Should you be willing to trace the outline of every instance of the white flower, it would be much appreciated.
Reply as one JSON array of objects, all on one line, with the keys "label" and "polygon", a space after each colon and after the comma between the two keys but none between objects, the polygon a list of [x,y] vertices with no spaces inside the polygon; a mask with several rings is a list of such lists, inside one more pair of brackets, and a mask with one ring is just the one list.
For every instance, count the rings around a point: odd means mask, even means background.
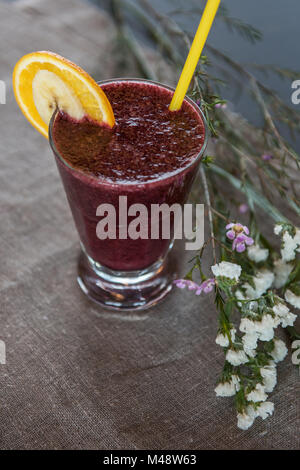
[{"label": "white flower", "polygon": [[256,351],[255,350],[257,346],[257,341],[259,337],[259,335],[254,331],[255,332],[247,333],[242,337],[242,340],[244,349],[248,356],[253,357],[256,355]]},{"label": "white flower", "polygon": [[239,392],[240,386],[240,380],[238,376],[233,374],[230,381],[222,382],[219,383],[215,389],[216,395],[218,396],[225,397],[229,397],[235,395],[238,390]]},{"label": "white flower", "polygon": [[280,224],[276,224],[274,227],[274,232],[276,235],[280,235],[282,231],[282,225]]},{"label": "white flower", "polygon": [[[286,261],[290,261],[294,259],[296,255],[296,251],[300,252],[300,230],[299,228],[295,228],[295,234],[294,236],[290,235],[290,234],[286,229],[284,233],[283,232],[282,241],[283,245],[281,249],[281,255],[283,260]],[[278,224],[274,226],[274,232],[277,236],[278,235],[282,234],[282,226]]]},{"label": "white flower", "polygon": [[262,318],[261,322],[256,322],[257,327],[257,331],[259,334],[259,339],[262,341],[270,341],[274,336],[274,329],[279,325],[280,321],[280,319],[269,314],[264,314]]},{"label": "white flower", "polygon": [[257,352],[257,350],[255,349],[248,349],[246,348],[244,349],[246,353],[249,357],[254,358],[256,356]]},{"label": "white flower", "polygon": [[274,280],[274,273],[268,270],[263,269],[257,272],[256,276],[253,277],[253,281],[255,286],[255,290],[249,283],[244,284],[244,286],[243,286],[246,290],[246,294],[249,299],[261,297],[271,286]]},{"label": "white flower", "polygon": [[243,430],[247,430],[250,426],[251,427],[257,417],[261,417],[264,421],[268,416],[272,416],[274,409],[274,403],[266,401],[257,406],[256,411],[253,406],[249,405],[244,412],[237,415],[238,421],[238,427]]},{"label": "white flower", "polygon": [[262,386],[259,382],[254,389],[246,395],[246,397],[248,401],[257,402],[265,401],[267,398],[263,385]]},{"label": "white flower", "polygon": [[[224,333],[218,333],[218,334],[215,341],[216,341],[216,343],[222,347],[228,347],[229,345],[229,341],[228,336],[223,334]],[[233,327],[230,331],[230,334],[232,342],[234,342],[235,338],[236,329],[234,328]]]},{"label": "white flower", "polygon": [[279,362],[281,362],[286,356],[288,351],[285,344],[282,340],[278,339],[274,339],[274,348],[271,352],[270,354],[276,363]]},{"label": "white flower", "polygon": [[282,302],[278,302],[280,303],[275,304],[273,308],[273,312],[278,316],[281,318],[281,317],[285,317],[289,312],[289,308]]},{"label": "white flower", "polygon": [[274,410],[274,405],[272,402],[266,401],[265,402],[260,404],[260,405],[256,410],[256,416],[260,416],[264,421],[267,417],[272,415]]},{"label": "white flower", "polygon": [[285,304],[281,302],[278,302],[273,308],[274,313],[277,315],[280,320],[282,327],[285,328],[288,326],[293,326],[294,323],[297,317],[295,314],[293,314]]},{"label": "white flower", "polygon": [[246,299],[242,291],[238,289],[237,289],[235,293],[236,298],[240,300],[246,300]]},{"label": "white flower", "polygon": [[242,337],[242,341],[245,348],[252,349],[256,348],[257,345],[258,335],[256,331],[255,332],[247,333]]},{"label": "white flower", "polygon": [[300,309],[300,296],[298,296],[291,291],[292,290],[287,290],[285,293],[285,300],[295,307]]},{"label": "white flower", "polygon": [[273,364],[269,364],[260,369],[260,373],[263,379],[263,384],[265,391],[269,393],[273,391],[276,385],[277,381],[277,377],[276,366]]},{"label": "white flower", "polygon": [[229,340],[227,336],[219,332],[216,338],[215,342],[222,347],[228,347],[229,345]]},{"label": "white flower", "polygon": [[235,385],[236,391],[239,391],[240,389],[240,379],[238,375],[234,374],[232,374],[231,378],[231,382]]},{"label": "white flower", "polygon": [[223,276],[232,279],[238,280],[240,276],[241,272],[241,266],[236,264],[224,261],[211,267],[213,274],[217,277]]},{"label": "white flower", "polygon": [[242,318],[239,329],[241,329],[239,330],[246,333],[250,333],[249,334],[257,331],[256,328],[256,322],[250,319],[245,317],[246,318]]},{"label": "white flower", "polygon": [[283,260],[286,261],[290,261],[294,259],[296,255],[296,251],[298,247],[297,236],[293,237],[286,231],[285,231],[282,238],[283,242],[283,247],[281,250],[281,255]]},{"label": "white flower", "polygon": [[222,382],[224,383],[219,383],[215,389],[215,392],[217,396],[224,397],[228,397],[232,396],[236,394],[236,390],[234,385],[230,382]]},{"label": "white flower", "polygon": [[288,280],[289,276],[293,269],[293,265],[289,263],[287,263],[283,260],[281,259],[277,259],[279,260],[274,261],[274,271],[275,275],[274,286],[278,289],[284,286]]},{"label": "white flower", "polygon": [[247,252],[249,259],[257,263],[264,261],[268,258],[269,252],[269,250],[267,249],[262,248],[258,245],[254,244],[254,245],[248,247]]},{"label": "white flower", "polygon": [[[254,321],[247,318],[242,318],[240,326],[240,330],[248,335],[250,341],[250,335],[257,335],[257,339],[259,339],[262,341],[267,341],[271,340],[274,336],[274,328],[277,327],[281,320],[277,317],[272,317],[269,313],[262,316],[261,321]],[[254,336],[251,336],[251,337],[254,342]]]},{"label": "white flower", "polygon": [[243,413],[238,413],[237,415],[238,421],[237,425],[240,429],[245,430],[246,430],[252,426],[256,417],[256,413],[253,407],[254,406],[249,405]]},{"label": "white flower", "polygon": [[233,365],[236,366],[243,364],[248,362],[248,358],[246,354],[243,350],[237,350],[229,349],[226,354],[226,360]]},{"label": "white flower", "polygon": [[293,326],[295,321],[297,317],[297,315],[296,315],[291,312],[290,312],[281,320],[281,324],[283,328],[286,328],[288,326]]}]

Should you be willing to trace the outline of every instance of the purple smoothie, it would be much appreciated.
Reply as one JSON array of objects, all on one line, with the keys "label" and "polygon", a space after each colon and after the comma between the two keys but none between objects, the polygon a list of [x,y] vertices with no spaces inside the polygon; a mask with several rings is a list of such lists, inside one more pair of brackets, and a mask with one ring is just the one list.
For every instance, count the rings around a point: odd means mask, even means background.
[{"label": "purple smoothie", "polygon": [[[143,203],[147,208],[150,215],[151,204],[174,203],[183,204],[187,198],[199,164],[199,154],[203,148],[205,137],[205,127],[199,110],[191,101],[185,100],[179,112],[169,112],[168,107],[172,97],[172,91],[162,86],[142,81],[122,80],[101,84],[111,104],[117,121],[113,130],[86,119],[76,123],[66,115],[58,113],[53,123],[51,131],[51,141],[57,163],[80,238],[86,252],[93,260],[110,269],[121,271],[128,271],[144,269],[166,255],[171,240],[131,239],[100,240],[96,234],[96,226],[100,219],[96,214],[97,207],[104,203],[112,204],[116,209],[117,215],[119,208],[119,196],[127,196],[127,206],[137,203]],[[151,224],[149,219],[148,227],[150,234]]]}]

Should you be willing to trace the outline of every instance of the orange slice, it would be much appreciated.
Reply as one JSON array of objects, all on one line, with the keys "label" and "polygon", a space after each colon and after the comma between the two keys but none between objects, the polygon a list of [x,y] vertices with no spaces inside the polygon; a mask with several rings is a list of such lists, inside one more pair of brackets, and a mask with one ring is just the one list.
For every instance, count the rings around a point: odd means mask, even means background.
[{"label": "orange slice", "polygon": [[23,113],[33,126],[47,138],[49,123],[54,111],[58,108],[78,120],[86,116],[97,122],[113,127],[115,123],[114,115],[110,104],[105,94],[99,85],[80,67],[68,60],[54,53],[45,51],[40,51],[25,55],[16,64],[13,74],[13,86],[16,99]]}]

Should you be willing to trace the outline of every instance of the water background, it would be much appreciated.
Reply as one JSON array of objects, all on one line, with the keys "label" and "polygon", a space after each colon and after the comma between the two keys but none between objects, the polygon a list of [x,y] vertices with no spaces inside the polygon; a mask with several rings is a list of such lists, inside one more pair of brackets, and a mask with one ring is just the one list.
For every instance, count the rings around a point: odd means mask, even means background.
[{"label": "water background", "polygon": [[[220,2],[227,7],[232,17],[236,17],[260,30],[263,34],[263,39],[255,44],[251,44],[243,39],[235,32],[230,32],[226,26],[219,20],[215,21],[213,28],[209,36],[209,40],[212,45],[229,55],[235,61],[246,64],[257,64],[261,65],[270,64],[299,71],[295,76],[300,79],[300,54],[299,50],[300,38],[300,0],[225,0]],[[235,110],[240,112],[252,122],[257,125],[261,125],[262,119],[259,111],[252,98],[245,92],[241,92],[233,83],[229,83],[227,88],[223,89],[223,97],[231,101]],[[255,72],[260,79],[270,88],[276,91],[286,103],[300,109],[300,105],[291,105],[291,80],[284,80],[272,74],[267,77],[259,72]],[[204,4],[198,0],[151,0],[151,4],[159,11],[167,14],[181,5],[185,11]],[[197,28],[200,17],[194,14],[189,15],[183,14],[175,17],[182,27],[194,33]],[[136,34],[147,43],[147,37],[143,33],[140,27],[136,25]],[[105,8],[109,6],[108,0],[89,0]],[[294,144],[300,152],[300,135]],[[290,139],[289,132],[284,132],[285,136]]]}]

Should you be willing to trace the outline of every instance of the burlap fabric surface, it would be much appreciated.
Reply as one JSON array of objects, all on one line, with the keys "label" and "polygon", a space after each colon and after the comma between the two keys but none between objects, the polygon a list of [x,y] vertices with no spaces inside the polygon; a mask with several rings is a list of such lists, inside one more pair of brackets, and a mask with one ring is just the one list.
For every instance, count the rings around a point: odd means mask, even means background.
[{"label": "burlap fabric surface", "polygon": [[175,291],[160,305],[144,313],[122,315],[110,313],[94,306],[83,296],[75,281],[78,241],[64,193],[47,141],[31,128],[15,104],[11,84],[11,73],[16,60],[27,52],[40,49],[53,50],[77,62],[100,80],[116,75],[113,47],[114,29],[107,17],[91,5],[74,0],[32,1],[10,3],[0,2],[0,78],[7,82],[7,103],[0,106],[1,119],[0,136],[0,291],[1,296],[0,339],[6,342],[8,364],[0,366],[0,449],[11,449],[293,449],[299,447],[299,376],[289,357],[279,368],[279,386],[272,395],[275,406],[275,415],[266,421],[258,420],[250,430],[244,432],[237,429],[236,418],[231,399],[217,399],[213,391],[223,360],[222,350],[215,344],[217,323],[212,297],[199,298],[188,292]]}]

